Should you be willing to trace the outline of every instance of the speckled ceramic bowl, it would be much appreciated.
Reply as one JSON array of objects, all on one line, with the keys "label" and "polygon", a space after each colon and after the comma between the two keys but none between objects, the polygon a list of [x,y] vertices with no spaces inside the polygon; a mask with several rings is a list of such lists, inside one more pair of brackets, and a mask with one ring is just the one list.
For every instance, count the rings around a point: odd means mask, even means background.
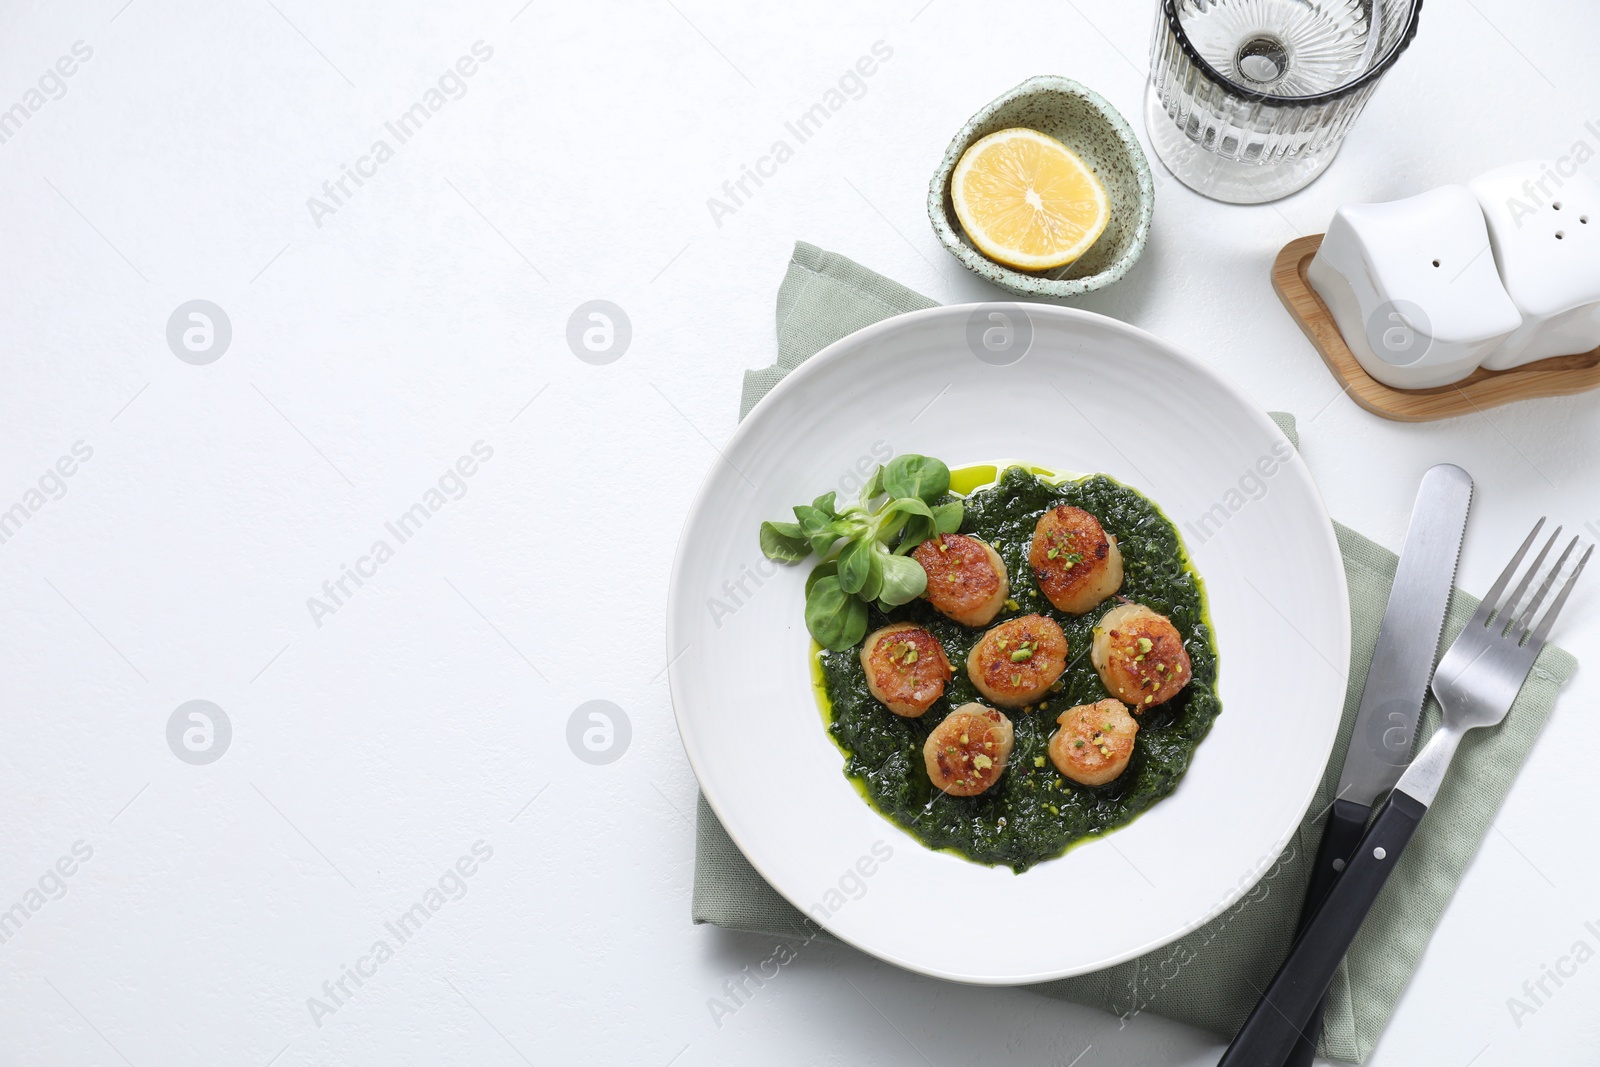
[{"label": "speckled ceramic bowl", "polygon": [[[1152,175],[1145,155],[1126,120],[1103,97],[1072,80],[1054,75],[1033,77],[991,102],[968,121],[950,143],[929,187],[928,213],[935,232],[948,251],[973,272],[1007,291],[1029,298],[1059,298],[1076,296],[1108,286],[1125,275],[1144,248],[1151,223],[1154,197]],[[987,134],[1014,127],[1027,127],[1056,138],[1081,157],[1105,186],[1111,199],[1111,218],[1105,231],[1085,255],[1065,267],[1039,272],[1020,271],[1000,264],[982,254],[968,240],[955,213],[949,190],[952,171],[967,148]]]}]

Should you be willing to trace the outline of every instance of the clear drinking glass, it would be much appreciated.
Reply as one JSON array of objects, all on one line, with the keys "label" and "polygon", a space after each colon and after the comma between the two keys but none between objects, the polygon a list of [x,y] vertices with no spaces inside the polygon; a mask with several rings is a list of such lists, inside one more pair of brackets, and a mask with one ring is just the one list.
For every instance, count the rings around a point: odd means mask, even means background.
[{"label": "clear drinking glass", "polygon": [[1167,168],[1184,184],[1213,199],[1236,203],[1261,203],[1281,198],[1307,185],[1326,168],[1381,77],[1406,48],[1415,34],[1422,0],[1163,0],[1154,35],[1145,122],[1153,149]]}]

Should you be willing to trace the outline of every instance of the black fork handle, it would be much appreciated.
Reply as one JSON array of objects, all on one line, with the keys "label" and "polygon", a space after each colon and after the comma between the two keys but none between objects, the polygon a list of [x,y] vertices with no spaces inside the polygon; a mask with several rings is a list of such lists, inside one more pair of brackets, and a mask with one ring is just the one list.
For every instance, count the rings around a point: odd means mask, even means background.
[{"label": "black fork handle", "polygon": [[[1353,801],[1335,800],[1332,804],[1313,868],[1296,934],[1304,930],[1334,884],[1363,836],[1371,808]],[[1298,1038],[1295,1046],[1283,1067],[1312,1067],[1328,999],[1325,994]]]},{"label": "black fork handle", "polygon": [[1262,998],[1219,1061],[1218,1067],[1259,1067],[1283,1063],[1301,1037],[1327,991],[1338,966],[1406,846],[1426,813],[1426,804],[1396,788],[1360,842],[1343,871],[1289,953]]}]

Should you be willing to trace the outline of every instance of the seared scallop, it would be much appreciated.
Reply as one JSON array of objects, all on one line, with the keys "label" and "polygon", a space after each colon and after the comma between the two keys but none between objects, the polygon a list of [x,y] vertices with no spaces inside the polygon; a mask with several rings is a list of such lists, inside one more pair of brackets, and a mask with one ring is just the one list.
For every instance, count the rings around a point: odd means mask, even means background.
[{"label": "seared scallop", "polygon": [[1120,589],[1123,578],[1122,557],[1115,537],[1107,534],[1094,514],[1077,507],[1062,505],[1045,512],[1038,520],[1029,554],[1029,562],[1041,589],[1056,608],[1075,614],[1086,613]]},{"label": "seared scallop", "polygon": [[906,717],[920,717],[941,695],[953,672],[941,644],[932,633],[912,623],[897,623],[882,628],[867,636],[860,653],[860,659],[871,694],[893,713]]},{"label": "seared scallop", "polygon": [[1091,659],[1107,689],[1137,714],[1149,707],[1164,703],[1176,695],[1191,679],[1191,662],[1179,632],[1168,618],[1141,604],[1124,603],[1108,611],[1094,629],[1091,647]]},{"label": "seared scallop", "polygon": [[1049,758],[1060,773],[1079,784],[1093,786],[1104,785],[1121,775],[1130,761],[1139,725],[1120,700],[1106,699],[1093,704],[1081,705],[1067,710],[1057,717],[1059,728],[1049,741]]},{"label": "seared scallop", "polygon": [[1012,750],[1014,738],[1012,723],[1004,714],[977,703],[968,703],[950,713],[929,735],[924,746],[925,763],[931,781],[937,788],[953,796],[975,796],[992,787],[1003,772]]},{"label": "seared scallop", "polygon": [[1068,647],[1066,638],[1060,626],[1047,616],[1031,614],[1002,622],[988,631],[970,651],[967,663],[968,675],[981,694],[1001,707],[1020,707],[1041,699],[1064,672]]},{"label": "seared scallop", "polygon": [[938,611],[960,624],[973,627],[987,625],[1003,606],[1009,593],[1007,572],[1003,561],[991,546],[975,538],[958,534],[943,534],[922,543],[910,553],[927,574],[926,597]]}]

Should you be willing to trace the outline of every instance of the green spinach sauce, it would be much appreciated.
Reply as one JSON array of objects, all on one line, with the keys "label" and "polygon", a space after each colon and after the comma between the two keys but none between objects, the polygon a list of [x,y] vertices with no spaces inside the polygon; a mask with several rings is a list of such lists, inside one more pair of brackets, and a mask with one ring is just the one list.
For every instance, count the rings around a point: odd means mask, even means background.
[{"label": "green spinach sauce", "polygon": [[[1103,474],[1057,484],[1015,465],[1004,470],[995,484],[966,496],[961,532],[991,543],[1007,565],[1012,600],[994,621],[1036,612],[1055,618],[1068,637],[1069,653],[1061,690],[1049,694],[1046,708],[1006,710],[1014,725],[1015,746],[1003,777],[990,791],[972,798],[951,797],[931,786],[921,750],[928,734],[953,708],[981,698],[966,675],[966,656],[985,630],[966,628],[945,618],[920,599],[886,614],[872,609],[868,632],[891,622],[914,621],[928,628],[941,642],[956,673],[939,702],[916,720],[896,716],[870,696],[856,648],[841,652],[817,651],[817,689],[829,732],[846,757],[845,772],[872,806],[931,848],[949,850],[983,864],[1009,866],[1019,873],[1040,861],[1059,856],[1078,841],[1125,825],[1174,790],[1222,707],[1216,692],[1217,656],[1202,583],[1184,553],[1177,530],[1149,499]],[[1132,760],[1120,778],[1100,788],[1083,787],[1061,776],[1047,757],[1048,742],[1061,711],[1109,696],[1089,659],[1092,627],[1114,600],[1080,617],[1057,611],[1039,590],[1026,560],[1038,516],[1060,503],[1092,512],[1119,542],[1126,574],[1119,594],[1169,617],[1183,636],[1192,662],[1192,681],[1175,699],[1142,715]]]}]

